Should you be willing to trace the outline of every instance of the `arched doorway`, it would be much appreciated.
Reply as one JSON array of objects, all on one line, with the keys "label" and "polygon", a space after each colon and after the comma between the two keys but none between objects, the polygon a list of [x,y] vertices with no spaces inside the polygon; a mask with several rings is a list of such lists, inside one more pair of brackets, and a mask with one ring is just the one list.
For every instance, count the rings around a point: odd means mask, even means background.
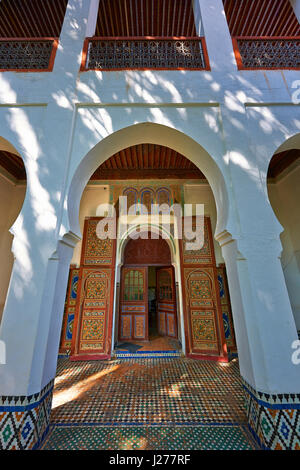
[{"label": "arched doorway", "polygon": [[0,283],[0,324],[4,308],[14,261],[12,250],[13,235],[10,231],[20,212],[25,198],[26,188],[26,170],[22,159],[17,150],[4,138],[0,137],[0,229],[0,254],[1,260]]},{"label": "arched doorway", "polygon": [[[228,290],[221,295],[220,279],[225,282],[225,267],[220,248],[213,238],[211,226],[217,227],[217,212],[214,194],[206,178],[199,168],[183,155],[169,147],[148,143],[144,143],[125,148],[117,152],[95,170],[85,191],[80,206],[80,225],[84,235],[71,263],[78,278],[77,299],[72,298],[74,277],[70,274],[70,288],[68,292],[63,335],[68,331],[67,316],[73,312],[72,359],[108,358],[113,353],[115,344],[121,341],[149,341],[149,327],[155,327],[159,336],[177,339],[181,342],[184,354],[197,358],[207,358],[217,360],[227,360],[226,340],[231,341],[230,349],[236,351]],[[205,201],[204,247],[192,252],[187,246],[187,240],[173,240],[178,219],[182,222],[182,213],[178,216],[173,212],[171,225],[173,230],[167,234],[168,242],[161,238],[162,231],[158,213],[151,213],[153,207],[163,205],[169,210],[177,203],[181,211],[186,203],[192,206]],[[117,238],[113,240],[97,239],[96,226],[100,219],[108,215],[115,218]],[[128,215],[128,231],[120,235],[120,227],[123,223],[122,214],[119,210],[119,200],[125,196],[132,211]],[[156,232],[159,240],[138,240],[131,236],[136,226],[143,227],[144,232]],[[153,323],[149,325],[149,276],[156,280],[151,288],[155,290]],[[200,268],[207,273],[207,279],[192,279],[193,290],[188,282]],[[144,291],[141,298],[129,298],[132,291],[139,297],[139,283]],[[157,300],[163,291],[172,298]],[[108,284],[104,287],[101,278],[108,275]],[[218,206],[226,204],[226,198],[224,194]],[[224,330],[224,324],[230,332],[227,339]],[[160,244],[161,250],[154,248],[154,243]],[[219,197],[223,192],[220,186],[217,193]],[[89,279],[94,276],[92,290]],[[152,214],[156,220],[153,227]],[[221,213],[220,219],[227,217]],[[153,257],[157,249],[157,258]],[[125,281],[128,287],[126,292]]]},{"label": "arched doorway", "polygon": [[300,278],[300,214],[299,207],[300,189],[299,185],[300,173],[300,151],[296,136],[285,143],[286,149],[282,148],[278,149],[271,159],[268,170],[267,179],[268,194],[271,205],[278,220],[282,226],[283,230],[280,236],[282,245],[281,263],[298,333],[300,335],[300,296],[299,292]]},{"label": "arched doorway", "polygon": [[180,343],[174,340],[178,340],[178,314],[175,283],[175,273],[169,245],[161,235],[153,232],[145,232],[127,240],[123,252],[123,264],[121,268],[120,297],[118,312],[117,333],[118,342],[117,349],[121,349],[123,342],[146,342],[144,349],[150,348],[155,349],[155,344],[166,350],[182,349]]},{"label": "arched doorway", "polygon": [[[67,192],[66,204],[65,225],[68,231],[81,237],[82,233],[78,216],[83,193],[86,186],[102,164],[110,159],[112,155],[120,154],[122,159],[124,150],[147,142],[153,145],[168,148],[178,153],[194,164],[196,168],[202,172],[211,188],[213,194],[217,212],[215,233],[220,234],[226,232],[230,233],[235,230],[236,222],[234,212],[228,201],[232,197],[230,184],[223,157],[217,159],[213,158],[201,144],[186,134],[168,126],[150,122],[144,122],[120,129],[104,138],[93,147],[77,165],[73,171]],[[164,158],[168,158],[168,154],[164,153]],[[133,179],[136,174],[133,170]],[[139,158],[134,161],[139,162]],[[113,167],[110,169],[118,169]]]}]

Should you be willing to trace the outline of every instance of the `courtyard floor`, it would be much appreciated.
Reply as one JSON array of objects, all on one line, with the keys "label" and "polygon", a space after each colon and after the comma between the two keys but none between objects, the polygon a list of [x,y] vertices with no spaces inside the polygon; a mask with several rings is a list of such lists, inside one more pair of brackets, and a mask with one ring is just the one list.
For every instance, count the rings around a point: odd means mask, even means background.
[{"label": "courtyard floor", "polygon": [[59,359],[52,408],[50,431],[42,446],[42,450],[101,450],[133,450],[137,449],[154,450],[243,450],[258,449],[247,427],[243,395],[237,359],[228,364],[180,358],[119,359],[107,361],[71,362],[67,359]]}]

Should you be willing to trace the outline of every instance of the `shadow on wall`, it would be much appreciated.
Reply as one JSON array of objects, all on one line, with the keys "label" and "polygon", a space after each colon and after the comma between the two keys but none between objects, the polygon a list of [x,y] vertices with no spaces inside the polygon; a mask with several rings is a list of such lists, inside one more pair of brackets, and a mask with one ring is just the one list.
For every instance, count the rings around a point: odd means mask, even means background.
[{"label": "shadow on wall", "polygon": [[[76,218],[72,219],[71,229],[80,234],[78,227],[79,202],[84,188],[92,173],[100,163],[118,150],[127,147],[122,142],[113,144],[109,137],[120,130],[115,119],[116,113],[130,119],[134,124],[139,125],[142,114],[144,123],[150,123],[173,130],[178,129],[178,122],[182,123],[182,128],[189,127],[190,119],[186,106],[192,108],[193,121],[197,122],[198,108],[192,106],[203,102],[204,91],[209,90],[216,98],[215,102],[201,107],[204,125],[200,139],[206,135],[223,135],[221,110],[218,103],[223,102],[226,109],[230,112],[229,119],[233,133],[248,133],[244,118],[247,98],[245,90],[253,90],[257,98],[263,97],[263,91],[252,84],[253,74],[241,74],[225,83],[221,81],[222,75],[209,72],[171,71],[153,71],[95,72],[75,73],[73,69],[69,72],[59,67],[49,74],[35,74],[35,95],[45,96],[45,88],[51,100],[51,112],[57,113],[56,123],[47,119],[46,106],[38,128],[32,117],[30,107],[10,106],[1,110],[7,132],[20,150],[26,166],[28,189],[25,202],[31,208],[26,213],[26,218],[19,217],[13,229],[15,235],[14,248],[16,259],[15,269],[16,279],[13,287],[16,297],[22,298],[24,284],[35,283],[32,264],[33,252],[33,239],[38,239],[40,235],[59,231],[63,235],[69,231],[67,220],[61,218],[66,197],[64,187],[66,179],[73,178],[73,185],[69,194],[69,203],[73,195],[75,202]],[[228,152],[223,147],[223,157],[216,181],[209,178],[217,204],[218,214],[228,202],[224,180],[225,174],[235,168],[263,194],[264,183],[270,158],[269,147],[261,148],[265,170],[258,171],[257,164],[237,147]],[[80,174],[72,166],[72,151],[68,151],[70,131],[74,114],[88,132],[76,136],[77,141],[86,151],[82,153],[82,158],[95,147],[95,142],[103,142],[107,138],[107,146],[112,145],[85,168],[85,178],[81,182],[75,178]],[[254,107],[249,110],[249,116],[254,119],[268,142],[274,141],[274,148],[290,136],[290,130],[278,120],[276,113],[270,108]],[[19,103],[20,93],[17,83],[11,75],[2,74],[0,78],[0,95],[2,102]],[[179,150],[205,173],[199,161],[195,162],[195,155],[200,155],[200,144],[191,155],[186,155],[184,142]],[[60,63],[68,63],[68,49],[62,42],[57,58]],[[101,90],[111,94],[112,106],[105,106],[100,103]],[[202,152],[212,155],[207,170],[213,174],[213,153],[203,143]],[[131,143],[136,144],[140,139],[138,128],[134,128]],[[41,243],[40,254],[42,259],[50,256]],[[67,122],[63,137],[58,131],[62,122]],[[76,108],[74,94],[75,86],[78,94],[76,101],[85,104]],[[42,138],[41,125],[52,138]],[[26,82],[24,86],[29,93],[32,82]],[[79,65],[81,57],[81,50],[76,58]],[[171,105],[175,110],[172,115],[168,111]],[[55,73],[60,73],[60,80],[55,80]],[[77,26],[74,22],[74,34],[77,35]],[[62,137],[61,141],[55,137],[56,132]],[[161,145],[168,145],[162,137]],[[120,109],[127,102],[129,107]],[[61,219],[67,225],[61,227]],[[156,141],[153,133],[153,143],[161,143]],[[169,145],[172,149],[177,145]],[[66,155],[65,160],[60,157]]]}]

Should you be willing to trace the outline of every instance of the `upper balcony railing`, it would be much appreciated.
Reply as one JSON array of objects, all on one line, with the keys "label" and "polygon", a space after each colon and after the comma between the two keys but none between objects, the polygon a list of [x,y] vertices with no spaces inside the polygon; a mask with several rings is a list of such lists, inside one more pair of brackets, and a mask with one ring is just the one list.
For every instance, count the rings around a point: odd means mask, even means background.
[{"label": "upper balcony railing", "polygon": [[239,70],[253,70],[262,69],[266,70],[283,69],[300,69],[300,37],[234,37],[233,42],[234,50],[237,63]]},{"label": "upper balcony railing", "polygon": [[7,71],[30,72],[48,72],[52,71],[54,63],[58,42],[58,38],[45,38],[0,38],[0,72]]},{"label": "upper balcony railing", "polygon": [[148,37],[99,37],[87,38],[84,45],[82,64],[81,71],[94,70],[110,71],[131,70],[147,70],[151,69],[160,70],[210,70],[209,63],[205,41],[203,37]]}]

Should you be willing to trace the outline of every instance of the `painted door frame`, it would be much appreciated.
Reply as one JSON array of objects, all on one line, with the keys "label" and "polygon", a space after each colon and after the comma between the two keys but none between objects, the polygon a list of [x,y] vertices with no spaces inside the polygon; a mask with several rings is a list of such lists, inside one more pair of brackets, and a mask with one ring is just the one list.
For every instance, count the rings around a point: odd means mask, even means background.
[{"label": "painted door frame", "polygon": [[[181,278],[182,280],[181,285],[183,300],[184,326],[186,346],[186,356],[192,358],[197,359],[212,360],[220,362],[228,362],[227,348],[223,324],[222,311],[217,274],[217,270],[213,240],[211,225],[211,221],[209,216],[204,216],[207,222],[208,236],[211,249],[211,262],[203,264],[192,264],[184,263],[184,240],[180,240],[180,264]],[[187,305],[186,279],[184,274],[186,269],[195,270],[208,269],[212,271],[212,281],[214,282],[215,292],[216,327],[218,331],[216,331],[219,344],[219,355],[209,355],[209,353],[196,353],[192,351],[192,335],[191,326],[190,309]]]},{"label": "painted door frame", "polygon": [[[121,267],[120,292],[119,306],[118,323],[118,341],[148,341],[149,337],[149,328],[148,297],[148,270],[147,266],[135,265],[125,265]],[[131,338],[122,338],[120,337],[122,317],[123,313],[121,310],[124,303],[131,305],[136,304],[143,305],[144,303],[145,309],[144,317],[145,321],[144,329],[145,333],[145,338],[141,339],[136,337],[134,338],[134,326],[135,315],[143,315],[142,312],[136,312],[128,313],[128,315],[132,315],[131,326]],[[125,270],[132,270],[144,270],[143,284],[144,288],[144,294],[143,301],[126,301],[123,299],[124,289],[125,287],[123,283],[124,279],[124,274]]]},{"label": "painted door frame", "polygon": [[[175,274],[175,268],[173,264],[169,265],[161,264],[152,264],[148,265],[143,264],[139,265],[124,265],[120,267],[119,299],[117,312],[118,317],[116,322],[117,326],[117,334],[114,335],[117,341],[149,341],[149,322],[148,299],[148,267],[154,267],[157,269],[172,269],[172,284],[173,300],[175,308],[174,314],[174,318],[176,337],[165,335],[172,338],[178,339],[179,334],[178,327],[178,311],[176,291]],[[137,339],[125,339],[120,338],[121,318],[121,314],[122,302],[124,302],[122,299],[124,290],[124,286],[122,285],[123,279],[123,270],[126,269],[146,269],[146,274],[145,278],[146,282],[146,293],[147,301],[143,301],[147,304],[146,323],[145,327],[146,331],[146,339],[142,340]],[[158,320],[158,309],[157,311],[157,322]],[[157,278],[157,270],[156,272],[156,280]],[[158,305],[158,300],[156,301],[157,305]]]},{"label": "painted door frame", "polygon": [[[171,233],[166,233],[170,236],[168,242],[171,254],[171,264],[174,269],[174,278],[176,291],[178,296],[176,304],[177,306],[177,326],[178,338],[181,343],[182,354],[186,356],[185,322],[184,317],[184,303],[183,294],[181,286],[182,285],[181,266],[179,240],[173,237]],[[118,236],[116,246],[116,257],[115,272],[114,295],[113,314],[112,327],[112,353],[118,341],[119,311],[120,308],[121,272],[123,265],[123,254],[130,231],[128,230],[122,237]],[[130,227],[132,231],[138,227],[142,230],[142,228],[161,235],[163,232],[162,227],[157,224],[145,223],[140,223],[138,222]],[[120,234],[120,220],[118,220],[118,234]],[[175,220],[173,224],[177,224]]]},{"label": "painted door frame", "polygon": [[[93,217],[86,217],[84,221],[84,225],[81,252],[81,263],[79,269],[79,275],[74,323],[72,339],[70,360],[74,361],[85,360],[97,360],[110,359],[112,351],[112,343],[114,303],[115,288],[114,290],[116,268],[116,240],[113,240],[112,245],[112,255],[110,263],[104,263],[100,265],[89,265],[85,263],[85,249],[88,238],[88,225],[89,221],[100,221],[103,217]],[[104,327],[105,331],[103,352],[98,351],[94,353],[90,351],[85,352],[80,351],[80,338],[82,326],[82,319],[84,298],[81,294],[85,288],[85,284],[88,276],[85,278],[84,273],[88,271],[96,273],[101,272],[101,268],[106,273],[110,275],[110,283],[111,281],[109,297],[106,299],[107,303],[105,307],[105,322]]]},{"label": "painted door frame", "polygon": [[[169,303],[173,303],[174,307],[174,311],[169,313],[173,313],[174,317],[174,322],[175,336],[167,335],[168,329],[168,323],[167,318],[168,312],[165,312],[165,322],[166,336],[172,338],[178,339],[178,324],[177,311],[178,313],[177,304],[176,286],[175,281],[175,270],[173,264],[168,266],[162,266],[164,267],[156,266],[156,292],[157,296],[156,300],[157,310],[156,315],[157,313],[157,329],[159,333],[159,303],[160,301],[158,295],[158,279],[159,275],[157,271],[165,269],[166,270],[171,269],[172,293],[172,299]],[[168,303],[168,301],[166,300],[161,301]]]}]

